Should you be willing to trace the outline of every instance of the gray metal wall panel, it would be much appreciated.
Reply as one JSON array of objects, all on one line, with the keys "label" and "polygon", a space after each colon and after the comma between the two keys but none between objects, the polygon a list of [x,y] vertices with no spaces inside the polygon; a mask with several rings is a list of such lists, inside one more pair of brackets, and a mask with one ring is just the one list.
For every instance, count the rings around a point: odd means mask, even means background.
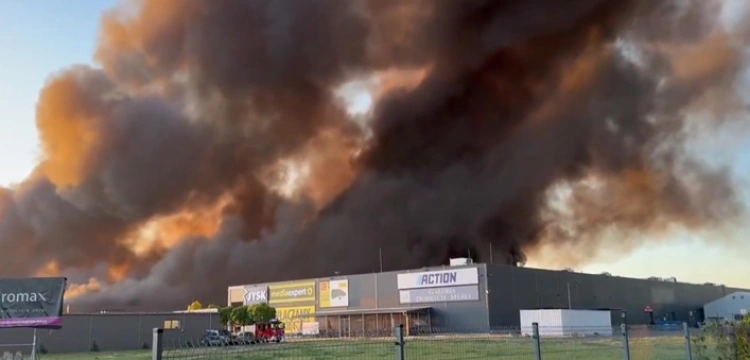
[{"label": "gray metal wall panel", "polygon": [[356,275],[348,276],[350,290],[349,307],[348,309],[377,309],[378,293],[376,286],[376,276],[373,274],[362,274]]},{"label": "gray metal wall panel", "polygon": [[[650,318],[643,308],[650,305],[654,310],[654,318],[669,316],[674,312],[675,318],[681,321],[701,320],[697,312],[705,303],[721,297],[725,294],[737,290],[724,287],[654,281],[619,277],[535,269],[519,268],[502,265],[487,265],[489,276],[490,322],[492,326],[519,325],[519,310],[524,309],[549,308],[568,308],[568,293],[570,293],[570,305],[575,309],[625,309],[630,323],[648,323]],[[613,322],[620,322],[620,312],[613,312]],[[693,319],[688,314],[695,311]]]},{"label": "gray metal wall panel", "polygon": [[[488,328],[488,309],[486,300],[485,269],[484,265],[478,265],[480,301],[419,304],[401,304],[399,300],[399,292],[397,282],[397,274],[407,272],[402,271],[354,275],[332,278],[320,278],[316,281],[321,281],[344,278],[349,280],[350,293],[348,310],[360,310],[398,308],[410,307],[415,308],[431,307],[433,323],[437,326],[449,328],[479,330]],[[436,267],[416,270],[411,270],[413,272],[445,269],[447,267]],[[342,308],[334,308],[320,309],[318,303],[318,312],[340,310]]]},{"label": "gray metal wall panel", "polygon": [[[431,307],[432,323],[438,332],[442,328],[446,330],[473,330],[482,331],[489,330],[488,311],[485,281],[486,277],[486,268],[482,263],[476,266],[479,276],[479,301],[417,304],[400,304],[397,282],[397,274],[407,272],[403,271],[380,274],[379,284],[386,284],[386,288],[381,286],[380,299],[381,308],[398,307],[412,307],[416,308]],[[417,272],[445,269],[449,267],[431,268],[410,271]]]},{"label": "gray metal wall panel", "polygon": [[742,310],[750,311],[750,294],[746,293],[734,293],[736,294],[731,294],[711,302],[704,305],[705,317],[718,317],[728,321],[735,321],[735,315],[742,315]]},{"label": "gray metal wall panel", "polygon": [[401,272],[387,272],[376,274],[378,286],[378,308],[384,308],[409,307],[409,305],[401,305],[399,301],[399,293],[397,281],[397,274]]}]

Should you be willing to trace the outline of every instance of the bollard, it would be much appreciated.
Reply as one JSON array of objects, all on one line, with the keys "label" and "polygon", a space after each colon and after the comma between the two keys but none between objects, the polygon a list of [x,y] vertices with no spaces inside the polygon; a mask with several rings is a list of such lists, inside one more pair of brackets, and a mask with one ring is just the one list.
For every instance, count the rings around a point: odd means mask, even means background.
[{"label": "bollard", "polygon": [[404,325],[402,324],[394,328],[395,332],[396,342],[395,344],[397,348],[397,360],[405,360],[405,350],[404,329]]},{"label": "bollard", "polygon": [[624,356],[624,360],[630,360],[630,356],[629,341],[628,327],[627,324],[623,323],[622,325],[621,323],[621,329],[623,336]]},{"label": "bollard", "polygon": [[163,344],[163,329],[159,328],[154,328],[153,331],[152,357],[152,360],[162,360]]},{"label": "bollard", "polygon": [[689,360],[693,360],[692,351],[691,341],[691,337],[689,328],[688,324],[684,321],[683,326],[686,348],[686,359]]},{"label": "bollard", "polygon": [[535,360],[542,360],[541,345],[538,323],[534,322],[533,324],[532,322],[532,339],[534,350],[535,356]]}]

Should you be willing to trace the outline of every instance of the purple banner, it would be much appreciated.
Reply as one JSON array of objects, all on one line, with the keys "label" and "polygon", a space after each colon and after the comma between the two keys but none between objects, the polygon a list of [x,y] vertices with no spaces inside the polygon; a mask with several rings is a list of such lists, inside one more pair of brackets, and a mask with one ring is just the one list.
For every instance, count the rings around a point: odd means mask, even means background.
[{"label": "purple banner", "polygon": [[0,279],[0,328],[50,328],[54,329],[62,327],[63,300],[66,287],[66,278],[34,278],[12,279]]},{"label": "purple banner", "polygon": [[0,328],[30,327],[35,328],[54,328],[54,329],[62,327],[62,317],[47,317],[45,318],[31,318],[9,319],[0,319]]}]

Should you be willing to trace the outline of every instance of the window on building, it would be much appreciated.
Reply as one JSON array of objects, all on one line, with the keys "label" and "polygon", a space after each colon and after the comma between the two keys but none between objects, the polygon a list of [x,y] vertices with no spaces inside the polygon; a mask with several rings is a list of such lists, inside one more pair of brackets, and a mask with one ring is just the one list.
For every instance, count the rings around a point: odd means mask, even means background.
[{"label": "window on building", "polygon": [[178,320],[167,320],[165,321],[164,322],[164,329],[179,329],[180,327],[180,321]]},{"label": "window on building", "polygon": [[742,321],[744,319],[744,315],[740,314],[735,314],[734,316],[734,320],[738,321]]}]

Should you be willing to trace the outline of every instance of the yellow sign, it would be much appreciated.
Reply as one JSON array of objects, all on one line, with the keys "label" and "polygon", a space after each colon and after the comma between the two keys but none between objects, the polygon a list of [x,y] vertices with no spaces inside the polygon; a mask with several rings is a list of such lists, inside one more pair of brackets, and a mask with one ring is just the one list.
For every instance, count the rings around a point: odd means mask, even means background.
[{"label": "yellow sign", "polygon": [[301,283],[295,283],[275,285],[269,286],[270,292],[269,304],[296,303],[311,302],[315,302],[315,282],[305,282]]},{"label": "yellow sign", "polygon": [[320,298],[319,305],[321,308],[340,307],[349,307],[349,297],[348,280],[332,280],[330,281],[321,281],[319,284]]},{"label": "yellow sign", "polygon": [[286,332],[292,334],[302,333],[303,323],[311,323],[316,321],[315,316],[315,306],[305,306],[301,307],[276,308],[277,318],[285,324]]}]

